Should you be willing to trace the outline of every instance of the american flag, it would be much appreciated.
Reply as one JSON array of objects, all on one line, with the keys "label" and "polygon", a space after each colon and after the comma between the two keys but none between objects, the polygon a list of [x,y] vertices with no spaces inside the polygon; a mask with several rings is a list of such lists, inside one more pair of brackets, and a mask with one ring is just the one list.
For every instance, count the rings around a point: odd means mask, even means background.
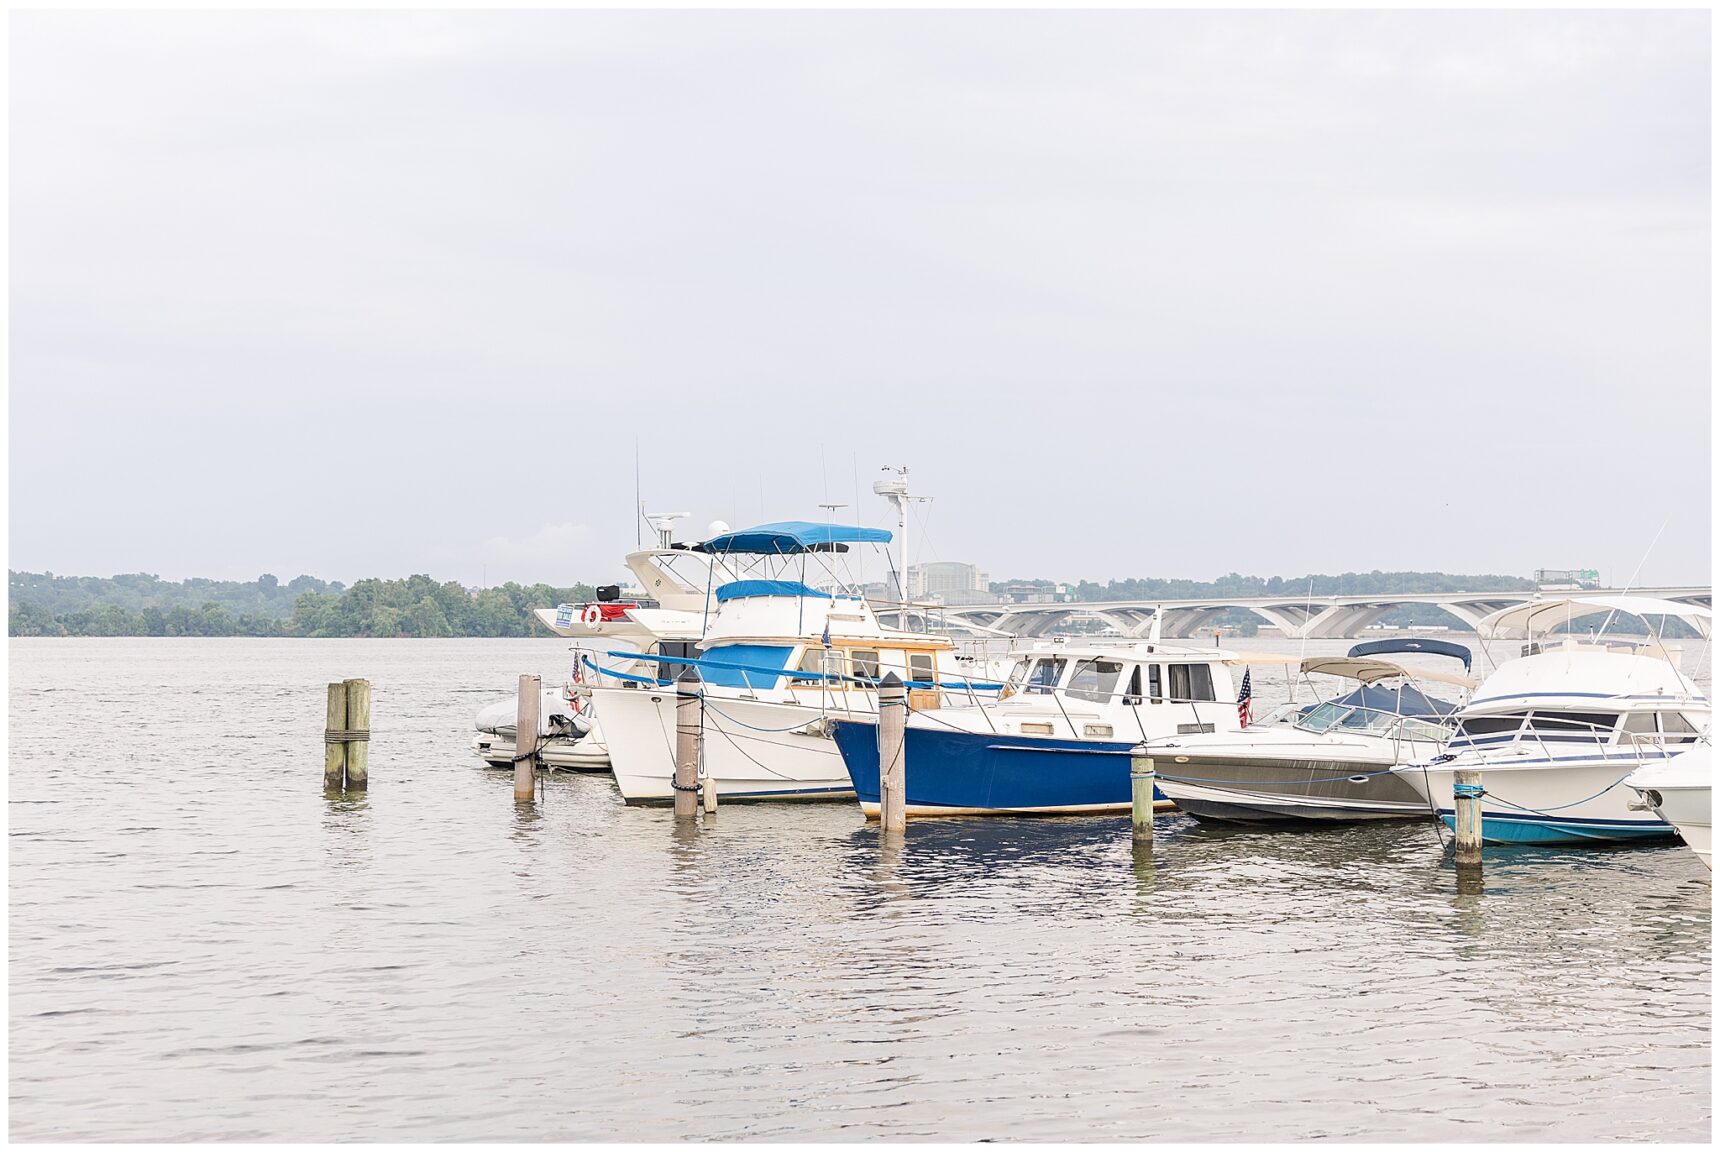
[{"label": "american flag", "polygon": [[1246,728],[1250,723],[1252,694],[1250,670],[1245,669],[1237,701],[1239,722],[1241,727]]}]

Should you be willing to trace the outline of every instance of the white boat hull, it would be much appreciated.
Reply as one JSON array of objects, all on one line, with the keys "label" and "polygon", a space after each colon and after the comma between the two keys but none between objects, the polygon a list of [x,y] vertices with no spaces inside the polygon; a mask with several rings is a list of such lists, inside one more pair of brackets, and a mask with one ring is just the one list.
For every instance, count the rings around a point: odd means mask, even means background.
[{"label": "white boat hull", "polygon": [[1407,766],[1397,772],[1426,796],[1448,826],[1454,819],[1453,779],[1458,768],[1481,773],[1483,840],[1488,843],[1554,844],[1663,839],[1675,835],[1672,826],[1654,812],[1631,809],[1636,793],[1624,784],[1625,778],[1647,762],[1630,752],[1603,756],[1587,753],[1555,758],[1506,756],[1482,758],[1463,757],[1442,764]]},{"label": "white boat hull", "polygon": [[[704,776],[714,782],[720,800],[851,800],[855,794],[844,763],[833,741],[815,729],[824,714],[817,707],[731,698],[710,698],[704,713]],[[631,805],[672,802],[677,701],[674,691],[614,689],[598,693],[613,774],[625,801]],[[814,724],[814,734],[804,730]]]},{"label": "white boat hull", "polygon": [[1705,866],[1711,870],[1712,814],[1711,750],[1706,744],[1634,774],[1626,783],[1640,798],[1640,802],[1676,829],[1679,835]]},{"label": "white boat hull", "polygon": [[[548,768],[595,772],[608,771],[610,763],[609,752],[595,725],[590,733],[576,741],[563,737],[547,737],[542,740],[539,754],[540,762]],[[516,744],[512,734],[480,733],[473,740],[473,754],[493,767],[511,768],[516,751]]]}]

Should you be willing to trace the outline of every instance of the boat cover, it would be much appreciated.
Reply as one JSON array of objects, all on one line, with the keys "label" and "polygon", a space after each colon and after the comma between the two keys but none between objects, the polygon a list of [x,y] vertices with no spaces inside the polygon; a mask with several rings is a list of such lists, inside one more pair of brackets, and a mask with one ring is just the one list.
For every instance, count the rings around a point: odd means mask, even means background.
[{"label": "boat cover", "polygon": [[723,534],[694,545],[692,550],[709,553],[744,553],[774,555],[827,551],[845,551],[848,543],[888,543],[893,535],[887,530],[845,525],[823,524],[801,521],[771,523]]},{"label": "boat cover", "polygon": [[719,604],[736,599],[771,596],[829,598],[830,594],[813,588],[801,582],[781,580],[754,579],[729,582],[717,588],[715,595]]},{"label": "boat cover", "polygon": [[1472,661],[1472,653],[1467,647],[1454,643],[1435,639],[1402,637],[1363,642],[1352,647],[1347,655],[1352,658],[1365,656],[1401,653],[1424,653],[1446,656],[1461,660],[1466,671],[1470,669]]}]

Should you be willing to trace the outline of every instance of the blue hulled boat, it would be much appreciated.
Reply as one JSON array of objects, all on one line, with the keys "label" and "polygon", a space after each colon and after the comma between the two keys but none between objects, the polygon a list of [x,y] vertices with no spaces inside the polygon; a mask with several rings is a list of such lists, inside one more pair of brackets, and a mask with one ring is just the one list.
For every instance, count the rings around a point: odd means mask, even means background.
[{"label": "blue hulled boat", "polygon": [[[1215,649],[1194,649],[1135,642],[1119,645],[1052,645],[1024,652],[1001,701],[977,706],[917,711],[909,717],[905,732],[906,810],[910,815],[1057,814],[1127,811],[1131,805],[1130,758],[1136,746],[1151,739],[1198,732],[1235,731],[1239,725],[1238,708],[1231,698],[1230,655]],[[877,724],[870,716],[837,718],[831,729],[862,807],[868,816],[878,815],[880,794]],[[1166,808],[1171,803],[1157,792],[1154,797]]]}]

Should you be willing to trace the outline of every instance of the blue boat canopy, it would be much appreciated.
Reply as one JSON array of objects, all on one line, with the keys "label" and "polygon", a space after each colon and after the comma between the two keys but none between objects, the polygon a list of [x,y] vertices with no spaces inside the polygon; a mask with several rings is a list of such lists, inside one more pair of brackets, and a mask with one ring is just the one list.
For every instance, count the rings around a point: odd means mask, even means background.
[{"label": "blue boat canopy", "polygon": [[850,543],[888,543],[893,537],[888,530],[845,525],[819,524],[801,520],[765,524],[717,536],[692,546],[692,550],[707,553],[739,553],[778,555],[812,552],[843,552]]},{"label": "blue boat canopy", "polygon": [[754,579],[729,582],[716,588],[715,597],[719,604],[738,599],[769,596],[829,598],[830,594],[813,588],[801,582],[795,581]]},{"label": "blue boat canopy", "polygon": [[1461,661],[1466,672],[1471,668],[1472,654],[1469,648],[1455,643],[1433,639],[1404,637],[1364,642],[1352,647],[1347,654],[1350,658],[1397,653],[1425,653],[1450,657]]}]

